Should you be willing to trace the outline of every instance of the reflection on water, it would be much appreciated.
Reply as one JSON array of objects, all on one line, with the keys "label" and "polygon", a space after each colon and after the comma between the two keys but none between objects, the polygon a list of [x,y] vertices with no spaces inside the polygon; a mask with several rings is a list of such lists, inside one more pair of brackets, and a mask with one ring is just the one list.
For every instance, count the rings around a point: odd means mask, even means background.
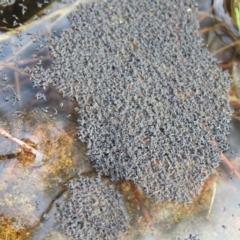
[{"label": "reflection on water", "polygon": [[[43,89],[38,86],[33,87],[29,80],[29,76],[21,70],[27,66],[31,67],[40,62],[47,68],[52,62],[49,51],[45,46],[45,38],[53,29],[58,35],[61,29],[69,26],[65,15],[71,10],[67,9],[59,14],[51,17],[33,22],[29,27],[20,33],[8,35],[5,33],[0,36],[0,66],[1,70],[0,77],[0,110],[1,114],[0,125],[17,137],[31,140],[47,156],[48,160],[36,165],[34,160],[22,161],[27,156],[19,157],[19,147],[7,140],[0,137],[0,155],[6,156],[0,162],[0,175],[1,179],[0,186],[0,239],[71,239],[62,232],[54,217],[56,211],[55,200],[67,197],[64,184],[72,178],[79,172],[88,172],[92,170],[84,160],[85,149],[84,145],[75,140],[76,124],[72,122],[69,114],[74,115],[74,102],[62,97],[53,86],[47,86]],[[146,199],[143,193],[130,182],[117,182],[117,188],[124,196],[124,200],[127,212],[131,217],[130,229],[123,239],[140,239],[144,240],[159,239],[185,239],[190,233],[198,235],[200,239],[239,239],[240,230],[240,180],[236,178],[230,169],[222,165],[215,172],[206,182],[200,194],[193,199],[193,203],[185,205],[166,202],[159,204],[153,199]],[[226,45],[221,34],[208,31],[205,37],[211,50],[215,52]],[[235,127],[230,141],[237,152],[239,148],[239,122],[235,119],[234,123]],[[229,63],[234,55],[233,48],[228,51],[217,52],[216,56],[222,60],[222,66]],[[240,159],[237,157],[231,160],[232,165],[240,172]],[[238,98],[234,92],[236,111],[239,110]],[[201,10],[207,12],[211,7],[210,1],[204,1],[209,5]],[[15,115],[11,114],[4,114],[15,109]],[[37,112],[30,113],[33,107],[37,108]],[[154,231],[158,233],[159,237],[153,236]],[[206,23],[206,21],[202,18],[201,23]],[[24,109],[30,109],[27,113]]]}]

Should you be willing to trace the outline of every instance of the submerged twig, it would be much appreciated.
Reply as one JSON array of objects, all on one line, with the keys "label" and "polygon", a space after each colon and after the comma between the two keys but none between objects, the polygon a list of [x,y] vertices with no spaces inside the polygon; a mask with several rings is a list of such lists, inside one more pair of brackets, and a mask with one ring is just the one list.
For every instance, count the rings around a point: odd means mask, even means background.
[{"label": "submerged twig", "polygon": [[222,19],[218,17],[212,13],[213,7],[209,7],[211,8],[207,11],[199,11],[196,13],[196,17],[197,17],[199,23],[208,17],[218,22],[222,22]]},{"label": "submerged twig", "polygon": [[[238,171],[236,170],[232,164],[222,152],[220,152],[220,156],[225,165],[232,171],[233,171],[233,172],[238,179],[240,180],[240,175]],[[211,140],[213,144],[217,146],[217,142],[213,139]]]},{"label": "submerged twig", "polygon": [[210,205],[209,210],[207,216],[207,218],[208,220],[211,213],[213,204],[215,199],[216,193],[216,182],[214,182],[213,187],[213,191]]},{"label": "submerged twig", "polygon": [[2,128],[0,126],[0,135],[1,135],[6,138],[16,143],[20,146],[25,149],[31,153],[36,156],[38,156],[36,155],[40,156],[44,155],[37,150],[24,142],[19,139],[14,137]]},{"label": "submerged twig", "polygon": [[15,153],[10,154],[0,155],[0,159],[1,161],[8,160],[14,158],[18,157],[17,156],[17,154]]},{"label": "submerged twig", "polygon": [[215,31],[216,29],[221,27],[224,26],[224,23],[219,23],[215,25],[214,26],[201,28],[197,31],[202,34],[203,33],[210,32],[211,31]]},{"label": "submerged twig", "polygon": [[240,175],[238,171],[236,170],[232,164],[223,153],[220,153],[220,157],[221,157],[225,165],[231,170],[232,170],[236,177],[240,180]]},{"label": "submerged twig", "polygon": [[240,117],[236,116],[233,115],[232,118],[236,120],[240,121]]},{"label": "submerged twig", "polygon": [[226,63],[223,63],[218,65],[219,68],[222,69],[227,69],[231,67],[232,67],[233,63],[234,62],[230,62]]},{"label": "submerged twig", "polygon": [[[35,19],[33,23],[32,22],[33,17],[27,21],[26,21],[24,25],[20,25],[20,26],[14,29],[10,28],[3,28],[3,30],[8,30],[8,31],[0,36],[0,41],[3,41],[8,39],[14,35],[19,32],[21,32],[27,29],[29,23],[32,23],[32,24],[31,26],[34,28],[35,27],[40,23],[44,21],[58,17],[58,19],[61,19],[75,9],[75,7],[79,5],[82,1],[83,0],[76,0],[75,2],[70,5],[72,6],[67,6],[63,8],[61,8],[49,14],[42,17],[38,17],[40,18],[36,20]],[[29,46],[29,44],[25,44],[28,46]]]},{"label": "submerged twig", "polygon": [[159,240],[159,235],[155,228],[151,217],[144,205],[144,203],[143,203],[140,195],[138,190],[137,189],[135,184],[133,183],[135,182],[129,181],[130,183],[130,185],[135,196],[135,200],[136,199],[139,206],[146,220],[149,225],[151,230],[153,231],[155,238]]},{"label": "submerged twig", "polygon": [[221,48],[212,53],[213,56],[214,54],[214,56],[221,52],[222,52],[232,47],[234,47],[239,44],[240,44],[240,41],[238,40]]}]

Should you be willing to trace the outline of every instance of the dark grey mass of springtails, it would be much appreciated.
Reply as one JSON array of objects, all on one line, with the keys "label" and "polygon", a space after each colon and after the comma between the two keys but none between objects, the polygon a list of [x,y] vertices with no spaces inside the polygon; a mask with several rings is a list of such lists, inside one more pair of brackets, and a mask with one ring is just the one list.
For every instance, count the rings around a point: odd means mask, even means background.
[{"label": "dark grey mass of springtails", "polygon": [[[78,104],[79,122],[78,135],[80,140],[87,142],[88,150],[88,160],[92,162],[98,171],[114,180],[124,179],[133,181],[141,187],[150,196],[156,197],[160,201],[167,199],[182,202],[190,201],[192,195],[198,192],[204,180],[220,164],[219,150],[224,151],[228,149],[226,136],[229,132],[229,124],[231,111],[227,99],[227,91],[230,81],[227,73],[218,69],[217,60],[210,56],[197,31],[198,25],[193,13],[195,8],[193,0],[180,1],[176,0],[161,1],[155,0],[110,0],[105,2],[81,5],[78,10],[70,15],[71,28],[63,31],[60,38],[55,36],[49,39],[50,48],[55,59],[51,69],[44,71],[40,65],[32,70],[33,75],[32,80],[37,85],[45,86],[52,83],[66,96],[77,99]],[[210,139],[215,139],[218,146],[212,144]]]},{"label": "dark grey mass of springtails", "polygon": [[183,240],[200,240],[197,235],[191,234],[186,238]]},{"label": "dark grey mass of springtails", "polygon": [[[124,179],[133,181],[146,192],[148,197],[156,197],[159,201],[168,200],[183,202],[188,202],[194,194],[198,193],[203,182],[220,163],[219,152],[228,150],[227,138],[231,111],[227,98],[227,91],[230,81],[228,74],[218,69],[217,60],[210,55],[205,47],[198,32],[198,24],[194,16],[195,8],[195,0],[109,0],[107,1],[82,5],[68,17],[72,26],[62,32],[61,37],[53,36],[48,40],[52,55],[55,59],[51,69],[45,70],[39,65],[29,71],[35,84],[44,87],[52,83],[67,97],[75,98],[78,104],[79,120],[78,136],[80,140],[86,142],[88,147],[87,158],[94,166],[99,173],[110,176],[112,180]],[[211,143],[212,138],[216,140],[217,146]],[[62,207],[63,212],[67,215],[67,211]],[[73,195],[76,200],[77,195]]]},{"label": "dark grey mass of springtails", "polygon": [[122,197],[115,190],[112,185],[108,187],[101,183],[99,178],[91,178],[79,176],[79,178],[71,181],[66,185],[69,190],[69,198],[65,201],[57,204],[58,209],[60,210],[56,217],[60,221],[62,226],[65,230],[66,234],[74,236],[77,239],[93,239],[91,240],[102,239],[106,240],[115,239],[119,239],[119,231],[123,231],[127,229],[127,219],[123,211],[120,206],[122,201]]}]

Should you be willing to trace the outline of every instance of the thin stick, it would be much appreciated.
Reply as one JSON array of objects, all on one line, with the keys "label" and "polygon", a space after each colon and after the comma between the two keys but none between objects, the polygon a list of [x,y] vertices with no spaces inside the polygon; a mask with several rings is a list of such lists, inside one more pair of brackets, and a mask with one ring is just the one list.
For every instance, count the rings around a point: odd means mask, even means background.
[{"label": "thin stick", "polygon": [[204,33],[216,30],[218,28],[224,26],[224,24],[222,23],[218,23],[220,24],[215,24],[215,25],[211,27],[207,27],[201,28],[197,31],[200,33]]},{"label": "thin stick", "polygon": [[232,47],[234,47],[239,44],[240,44],[240,41],[238,40],[221,48],[212,53],[212,55],[217,55],[217,54],[226,50]]},{"label": "thin stick", "polygon": [[[226,166],[232,171],[233,171],[233,172],[238,179],[240,180],[240,175],[238,171],[236,170],[232,164],[222,152],[220,152],[220,156]],[[215,140],[213,139],[211,140],[213,144],[217,146],[217,144]]]},{"label": "thin stick", "polygon": [[46,56],[42,57],[30,59],[21,60],[12,62],[8,62],[0,61],[0,65],[5,66],[11,66],[16,64],[19,65],[25,65],[38,62],[40,60],[44,61],[47,60],[52,60],[54,59],[50,56]]},{"label": "thin stick", "polygon": [[14,158],[18,157],[17,156],[17,154],[15,153],[11,154],[0,155],[0,160],[3,161],[8,160]]},{"label": "thin stick", "polygon": [[231,107],[235,108],[240,106],[240,102],[235,101],[231,101],[231,103],[230,101]]},{"label": "thin stick", "polygon": [[214,182],[213,189],[213,191],[210,205],[209,210],[207,216],[207,218],[208,220],[211,213],[212,207],[215,199],[216,193],[216,182]]},{"label": "thin stick", "polygon": [[[60,8],[60,9],[53,12],[36,20],[35,19],[33,23],[31,18],[29,20],[25,22],[25,24],[18,27],[14,29],[10,28],[6,28],[3,30],[7,30],[9,31],[5,33],[0,36],[0,41],[3,41],[8,39],[20,31],[23,31],[29,28],[28,27],[29,23],[31,23],[31,28],[33,28],[44,21],[45,21],[52,18],[59,17],[60,19],[68,14],[77,6],[83,1],[81,0],[77,0],[72,4],[63,8]],[[58,19],[57,19],[55,23],[56,23]],[[29,46],[28,43],[27,46]]]},{"label": "thin stick", "polygon": [[220,157],[221,157],[225,165],[231,170],[232,170],[236,177],[240,180],[240,175],[238,171],[236,170],[232,164],[226,157],[223,153],[220,153]]},{"label": "thin stick", "polygon": [[233,115],[232,118],[236,120],[240,121],[240,117],[236,116]]},{"label": "thin stick", "polygon": [[30,152],[36,156],[37,155],[41,155],[42,157],[42,154],[34,148],[22,141],[14,137],[6,131],[0,127],[0,135],[1,135],[6,138],[16,143],[23,148]]},{"label": "thin stick", "polygon": [[227,63],[219,64],[218,67],[222,69],[226,69],[232,67],[233,63],[234,62],[231,62]]},{"label": "thin stick", "polygon": [[[10,65],[6,65],[3,67],[7,67],[15,71],[16,72],[20,73],[22,75],[30,76],[30,74],[26,72],[25,72],[22,70],[14,66],[9,64]],[[0,65],[1,67],[1,62]]]},{"label": "thin stick", "polygon": [[222,20],[216,16],[211,13],[210,10],[211,12],[213,8],[212,7],[208,10],[210,11],[199,11],[196,13],[198,21],[200,22],[208,17],[216,21],[221,22],[222,22]]},{"label": "thin stick", "polygon": [[133,181],[129,181],[134,194],[138,204],[146,220],[149,225],[151,230],[153,231],[155,238],[159,240],[159,235],[155,228],[151,217],[144,205],[144,203],[143,203],[140,195],[139,192],[136,187]]}]

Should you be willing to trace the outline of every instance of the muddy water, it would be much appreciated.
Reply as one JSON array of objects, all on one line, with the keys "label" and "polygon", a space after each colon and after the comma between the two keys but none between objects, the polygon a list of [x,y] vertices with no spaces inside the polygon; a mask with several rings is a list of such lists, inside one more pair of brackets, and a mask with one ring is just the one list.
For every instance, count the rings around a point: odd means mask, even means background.
[{"label": "muddy water", "polygon": [[[49,9],[59,11],[59,14],[34,20],[19,34],[11,31],[3,32],[0,36],[1,50],[0,59],[1,75],[0,100],[0,125],[17,137],[33,144],[47,156],[38,162],[17,146],[4,138],[0,137],[0,175],[1,179],[0,186],[0,239],[70,239],[61,229],[54,217],[56,210],[54,201],[68,197],[64,184],[72,178],[79,172],[89,173],[93,170],[84,160],[86,150],[85,146],[76,140],[76,121],[77,117],[74,111],[75,105],[73,101],[63,98],[53,86],[46,86],[44,90],[39,86],[34,86],[29,81],[29,76],[21,70],[27,66],[31,67],[41,62],[46,68],[50,66],[52,61],[48,50],[44,45],[44,37],[54,31],[59,35],[62,28],[67,28],[69,24],[66,17],[73,7],[58,5],[49,5]],[[123,237],[123,239],[157,239],[153,235],[151,223],[162,239],[183,239],[191,233],[198,235],[200,239],[239,239],[240,229],[240,180],[234,175],[233,171],[222,164],[206,182],[200,194],[194,198],[192,204],[185,205],[166,202],[159,204],[153,199],[146,199],[141,191],[137,191],[130,182],[120,182],[116,184],[117,189],[124,195],[124,203],[127,213],[131,216],[130,229]],[[232,66],[231,61],[236,55],[231,47],[228,51],[216,51],[235,39],[231,36],[225,36],[218,30],[217,32],[211,31],[204,32],[204,37],[210,50],[222,61],[222,66]],[[236,152],[239,153],[240,135],[240,124],[236,117],[233,123],[233,129],[230,141]],[[240,96],[239,91],[236,87],[231,95],[237,112]],[[199,1],[201,12],[208,12],[211,7],[210,1]],[[232,166],[240,171],[240,159],[236,157],[231,160]],[[201,30],[207,26],[202,23],[212,25],[211,19],[202,18],[201,23]]]}]

